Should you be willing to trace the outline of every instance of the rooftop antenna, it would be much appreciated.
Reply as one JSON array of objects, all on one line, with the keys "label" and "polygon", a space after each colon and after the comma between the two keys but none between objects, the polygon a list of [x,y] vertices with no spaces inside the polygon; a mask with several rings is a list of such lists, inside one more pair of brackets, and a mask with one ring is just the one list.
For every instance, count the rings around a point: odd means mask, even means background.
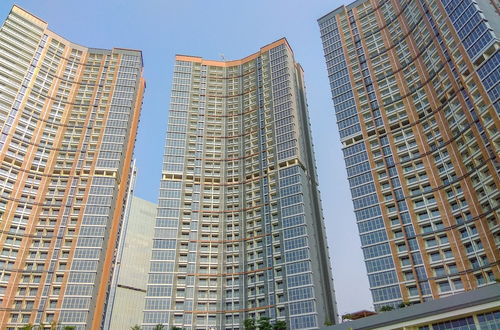
[{"label": "rooftop antenna", "polygon": [[222,54],[219,54],[220,56],[223,61],[226,61],[224,54],[220,53]]}]

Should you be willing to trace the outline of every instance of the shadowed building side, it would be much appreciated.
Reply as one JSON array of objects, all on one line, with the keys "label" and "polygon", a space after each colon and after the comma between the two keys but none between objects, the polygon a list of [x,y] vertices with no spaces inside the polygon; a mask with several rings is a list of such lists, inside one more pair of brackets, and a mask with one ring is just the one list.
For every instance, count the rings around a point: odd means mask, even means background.
[{"label": "shadowed building side", "polygon": [[112,291],[114,295],[110,313],[106,316],[110,319],[109,329],[114,330],[127,329],[137,324],[140,325],[142,322],[150,258],[154,233],[154,228],[156,212],[156,204],[147,201],[132,195],[129,207],[129,211],[124,222],[123,235],[120,239],[123,240],[117,256],[117,265],[118,271],[116,281],[113,285]]}]

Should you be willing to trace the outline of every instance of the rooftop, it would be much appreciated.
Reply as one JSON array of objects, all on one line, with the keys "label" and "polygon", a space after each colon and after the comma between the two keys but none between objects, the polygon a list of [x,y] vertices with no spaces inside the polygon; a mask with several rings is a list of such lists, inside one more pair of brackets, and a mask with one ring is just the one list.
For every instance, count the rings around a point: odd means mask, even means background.
[{"label": "rooftop", "polygon": [[392,328],[391,325],[395,325],[400,323],[419,320],[433,322],[433,316],[435,321],[448,317],[449,318],[455,315],[460,315],[458,311],[462,309],[470,311],[474,311],[473,307],[488,304],[498,310],[500,306],[500,282],[474,290],[431,301],[402,308],[391,311],[385,312],[353,321],[345,322],[334,326],[324,327],[321,329],[328,330],[341,330],[354,329],[358,330],[367,329],[372,329],[385,327]]},{"label": "rooftop", "polygon": [[278,40],[271,43],[260,48],[260,51],[254,53],[239,60],[222,61],[212,60],[206,60],[201,57],[188,55],[177,54],[175,58],[176,60],[192,62],[201,63],[205,65],[220,66],[227,67],[239,65],[243,64],[254,59],[263,53],[282,44],[283,44],[293,52],[286,38],[282,38]]}]

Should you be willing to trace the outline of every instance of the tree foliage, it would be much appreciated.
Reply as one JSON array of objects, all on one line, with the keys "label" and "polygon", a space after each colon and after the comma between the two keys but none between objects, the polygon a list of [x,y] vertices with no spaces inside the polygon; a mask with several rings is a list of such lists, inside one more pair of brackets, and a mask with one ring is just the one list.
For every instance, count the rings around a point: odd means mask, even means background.
[{"label": "tree foliage", "polygon": [[272,326],[268,317],[261,317],[257,322],[259,330],[272,330]]},{"label": "tree foliage", "polygon": [[257,320],[250,318],[245,320],[244,323],[244,329],[247,330],[286,330],[287,328],[287,324],[284,320],[279,320],[272,324],[269,317],[261,317],[261,318]]},{"label": "tree foliage", "polygon": [[[61,329],[64,330],[75,330],[76,328],[77,327],[68,325],[60,327],[60,323],[53,321],[50,325],[50,329],[53,330]],[[41,330],[45,329],[45,325],[43,322],[38,325],[28,324],[20,328],[22,330],[37,330],[35,329]]]},{"label": "tree foliage", "polygon": [[381,312],[385,312],[394,310],[394,307],[393,307],[389,305],[384,305],[386,306],[382,306],[380,309]]},{"label": "tree foliage", "polygon": [[285,321],[281,320],[279,320],[275,322],[273,326],[273,330],[285,330],[287,329],[287,325]]},{"label": "tree foliage", "polygon": [[405,301],[401,302],[398,306],[398,308],[404,308],[411,305],[411,303],[407,301]]},{"label": "tree foliage", "polygon": [[246,319],[244,322],[244,329],[247,330],[256,330],[255,320],[253,319]]}]

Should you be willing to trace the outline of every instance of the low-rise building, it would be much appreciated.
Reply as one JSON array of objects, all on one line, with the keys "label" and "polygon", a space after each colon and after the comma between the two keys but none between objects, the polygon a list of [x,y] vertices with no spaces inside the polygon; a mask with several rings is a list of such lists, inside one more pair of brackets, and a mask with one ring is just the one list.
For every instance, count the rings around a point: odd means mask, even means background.
[{"label": "low-rise building", "polygon": [[346,322],[333,326],[326,326],[321,329],[334,330],[344,330],[351,329],[355,330],[372,329],[387,329],[396,330],[400,329],[411,330],[471,329],[500,329],[500,283],[487,286],[471,291],[451,296],[382,313],[372,316],[353,321]]}]

